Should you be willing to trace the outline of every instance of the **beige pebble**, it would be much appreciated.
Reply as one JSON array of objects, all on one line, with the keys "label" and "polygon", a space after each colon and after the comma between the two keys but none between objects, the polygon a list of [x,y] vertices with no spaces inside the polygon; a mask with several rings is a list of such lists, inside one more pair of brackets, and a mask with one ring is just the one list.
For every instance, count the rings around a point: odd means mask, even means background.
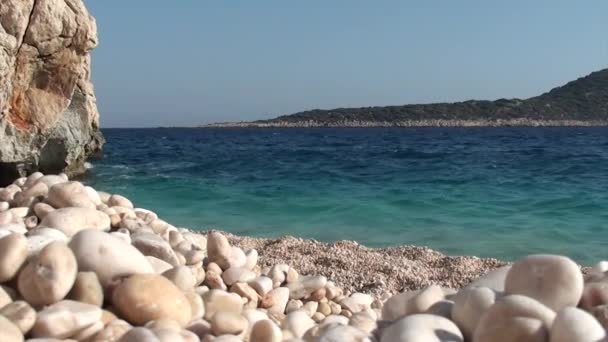
[{"label": "beige pebble", "polygon": [[104,328],[93,337],[90,342],[116,342],[130,330],[133,328],[128,322],[119,319],[115,319],[107,324]]},{"label": "beige pebble", "polygon": [[253,249],[251,249],[245,252],[246,259],[246,262],[245,267],[250,270],[253,270],[254,268],[257,264],[258,258],[258,254],[257,250]]},{"label": "beige pebble", "polygon": [[253,309],[257,308],[258,303],[260,299],[260,297],[255,290],[245,283],[235,283],[230,289],[230,291],[239,295],[246,300],[245,307],[248,308],[253,308]]},{"label": "beige pebble", "polygon": [[318,307],[319,303],[314,301],[308,301],[310,302],[306,302],[302,307],[302,310],[310,317],[312,317],[313,314],[317,312]]},{"label": "beige pebble", "polygon": [[36,321],[31,332],[32,336],[37,337],[49,337],[62,339],[72,337],[80,331],[100,321],[102,314],[101,308],[93,305],[68,300],[64,300],[47,307],[38,313]]},{"label": "beige pebble", "polygon": [[162,276],[154,274],[135,274],[125,280],[113,290],[112,303],[122,315],[122,317],[132,324],[139,325],[158,319],[172,319],[184,326],[190,321],[192,313],[189,301],[179,289],[170,281],[166,278]]},{"label": "beige pebble", "polygon": [[285,313],[289,313],[300,309],[302,308],[304,304],[303,303],[301,300],[291,299],[289,300],[288,301],[285,309]]},{"label": "beige pebble", "polygon": [[104,288],[115,285],[121,278],[129,276],[136,273],[153,273],[154,271],[147,259],[134,247],[107,233],[95,230],[85,230],[73,237],[69,245],[76,257],[80,271],[90,271],[96,273],[100,282]]},{"label": "beige pebble", "polygon": [[68,298],[77,301],[94,305],[101,307],[103,305],[104,297],[103,289],[96,274],[93,272],[78,272],[74,285],[68,295]]},{"label": "beige pebble", "polygon": [[260,306],[267,309],[269,313],[273,314],[282,315],[285,311],[287,303],[289,299],[289,289],[283,287],[279,287],[272,290],[264,297]]},{"label": "beige pebble", "polygon": [[[135,327],[122,336],[117,342],[161,342],[151,330],[143,327]],[[179,340],[175,342],[180,342]]]},{"label": "beige pebble", "polygon": [[301,338],[308,329],[315,325],[315,322],[303,311],[298,310],[288,314],[282,323],[282,328],[291,332],[296,338]]},{"label": "beige pebble", "polygon": [[225,269],[229,268],[230,264],[230,258],[232,255],[232,249],[228,241],[225,236],[220,233],[213,232],[208,235],[207,240],[207,251],[210,262],[216,263],[221,269]]},{"label": "beige pebble", "polygon": [[125,197],[117,194],[113,194],[108,198],[107,203],[109,207],[117,206],[126,208],[133,209],[134,207],[131,201]]},{"label": "beige pebble", "polygon": [[231,267],[227,269],[222,273],[222,278],[224,282],[228,287],[238,282],[242,282],[246,283],[256,278],[256,274],[247,268],[245,267]]},{"label": "beige pebble", "polygon": [[207,292],[202,295],[203,301],[205,305],[205,313],[204,318],[207,320],[211,319],[216,313],[220,311],[229,312],[240,314],[243,309],[243,303],[240,296],[236,294],[214,289]]},{"label": "beige pebble", "polygon": [[309,295],[313,292],[321,288],[325,287],[327,280],[324,276],[300,276],[296,282],[288,283],[287,286],[290,292],[290,298],[299,299],[303,298]]},{"label": "beige pebble", "polygon": [[361,293],[355,293],[350,296],[342,300],[340,303],[343,308],[347,309],[353,313],[357,313],[367,308],[371,308],[371,305],[374,299],[370,295]]},{"label": "beige pebble", "polygon": [[53,185],[48,190],[48,196],[46,200],[49,204],[56,208],[77,207],[94,209],[97,207],[82,183],[74,181],[66,182]]},{"label": "beige pebble", "polygon": [[227,290],[227,287],[222,278],[220,274],[218,274],[215,272],[208,270],[206,273],[204,283],[205,284],[210,288],[215,289]]},{"label": "beige pebble", "polygon": [[48,213],[40,223],[40,226],[57,229],[63,232],[67,237],[71,237],[75,235],[79,232],[86,229],[95,229],[103,231],[109,231],[111,223],[108,215],[94,209],[86,208],[68,207],[55,210]]},{"label": "beige pebble", "polygon": [[173,268],[173,266],[165,261],[155,257],[151,256],[145,256],[145,257],[148,261],[154,270],[154,273],[158,274],[162,274],[164,272]]},{"label": "beige pebble", "polygon": [[606,333],[604,329],[596,320],[592,315],[580,309],[572,307],[566,307],[558,312],[550,331],[550,342],[570,342],[574,341],[579,342],[594,342],[601,341],[606,337]]},{"label": "beige pebble", "polygon": [[281,342],[283,338],[281,330],[276,324],[271,321],[266,319],[258,321],[252,326],[249,342]]},{"label": "beige pebble", "polygon": [[36,204],[35,204],[33,209],[36,216],[41,220],[43,220],[47,214],[55,210],[56,209],[46,203],[41,202]]},{"label": "beige pebble", "polygon": [[192,291],[195,285],[196,281],[190,269],[186,266],[176,266],[162,273],[162,275],[168,279],[172,282],[182,291]]},{"label": "beige pebble", "polygon": [[245,332],[248,326],[247,320],[239,314],[233,312],[219,311],[212,317],[211,322],[211,328],[213,333],[218,336],[226,334],[239,335]]},{"label": "beige pebble", "polygon": [[[461,333],[456,325],[452,322],[444,317],[427,314],[413,314],[400,319],[385,329],[380,340],[382,342],[400,342],[441,341],[460,342],[464,341]],[[491,341],[489,340],[478,340],[481,341]]]},{"label": "beige pebble", "polygon": [[0,341],[5,342],[24,342],[24,337],[20,329],[12,322],[4,316],[0,315]]},{"label": "beige pebble", "polygon": [[496,292],[487,287],[478,287],[474,288],[466,288],[461,290],[452,298],[454,302],[451,315],[452,319],[461,330],[465,338],[469,339],[472,338],[473,334],[480,319],[484,312],[494,304],[497,298]]},{"label": "beige pebble", "polygon": [[75,256],[65,243],[56,241],[51,243],[44,247],[38,255],[29,261],[19,274],[18,279],[18,286],[20,294],[31,304],[35,306],[43,305],[47,305],[58,302],[66,296],[72,287],[75,281],[78,267]]},{"label": "beige pebble", "polygon": [[541,303],[531,298],[519,295],[509,295],[498,301],[488,309],[486,311],[479,320],[473,335],[473,341],[486,341],[490,342],[501,341],[545,341],[549,333],[549,329],[552,325],[555,318],[555,312]]},{"label": "beige pebble", "polygon": [[191,310],[192,315],[191,320],[199,319],[203,317],[205,312],[204,304],[201,296],[193,291],[188,291],[183,293],[190,304]]},{"label": "beige pebble", "polygon": [[17,273],[26,260],[28,255],[27,244],[27,240],[22,234],[14,233],[0,239],[0,283],[2,283],[11,280]]},{"label": "beige pebble", "polygon": [[168,242],[161,237],[153,233],[139,230],[135,233],[131,235],[132,245],[145,255],[149,256],[153,256],[165,261],[171,265],[176,266],[181,264],[177,255]]},{"label": "beige pebble", "polygon": [[583,276],[575,262],[565,257],[553,255],[530,255],[518,261],[512,266],[507,275],[505,282],[505,292],[508,294],[515,294],[524,295],[537,300],[554,310],[558,310],[566,306],[576,306],[581,298],[583,291]]},{"label": "beige pebble", "polygon": [[267,293],[273,289],[273,282],[271,278],[264,276],[259,276],[254,279],[248,282],[248,285],[252,287],[261,297],[264,297]]},{"label": "beige pebble", "polygon": [[27,302],[23,301],[16,301],[3,306],[0,310],[0,315],[8,319],[19,328],[21,332],[25,335],[30,331],[34,324],[36,320],[36,312]]}]

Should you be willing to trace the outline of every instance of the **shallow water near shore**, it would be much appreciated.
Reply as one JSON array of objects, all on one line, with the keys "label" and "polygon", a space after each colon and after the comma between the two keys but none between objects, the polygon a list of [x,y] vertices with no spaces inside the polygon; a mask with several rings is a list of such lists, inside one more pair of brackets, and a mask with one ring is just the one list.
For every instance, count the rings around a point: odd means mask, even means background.
[{"label": "shallow water near shore", "polygon": [[606,247],[608,228],[608,128],[492,128],[242,129],[106,129],[104,159],[92,162],[92,168],[83,180],[99,190],[123,194],[133,200],[137,206],[153,210],[174,225],[198,229],[216,228],[239,234],[266,237],[292,235],[326,241],[349,239],[374,247],[402,245],[424,245],[451,255],[476,255],[511,260],[530,253],[557,253],[567,255],[586,265],[608,257]]}]

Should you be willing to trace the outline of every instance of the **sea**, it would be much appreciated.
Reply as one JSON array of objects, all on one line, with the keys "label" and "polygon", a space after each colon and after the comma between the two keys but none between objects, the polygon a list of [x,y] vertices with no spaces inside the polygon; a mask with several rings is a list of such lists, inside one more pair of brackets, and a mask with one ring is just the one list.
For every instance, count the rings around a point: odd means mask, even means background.
[{"label": "sea", "polygon": [[557,253],[567,255],[586,266],[608,258],[608,128],[560,128],[206,128],[103,129],[107,141],[102,159],[93,161],[84,181],[97,189],[127,196],[139,207],[150,209],[175,226],[200,230],[219,229],[242,235],[273,238],[288,235],[325,241],[352,240],[369,247],[408,245],[426,246],[449,255],[474,255],[511,261],[530,253]]}]

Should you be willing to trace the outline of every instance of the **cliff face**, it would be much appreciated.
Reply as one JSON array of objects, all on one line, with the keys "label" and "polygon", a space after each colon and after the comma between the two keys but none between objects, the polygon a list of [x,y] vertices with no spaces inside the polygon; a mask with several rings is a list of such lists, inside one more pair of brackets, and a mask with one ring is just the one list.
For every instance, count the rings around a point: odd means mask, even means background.
[{"label": "cliff face", "polygon": [[83,172],[85,160],[94,153],[100,152],[103,142],[99,127],[99,115],[90,78],[90,51],[98,44],[95,20],[88,12],[81,0],[0,0],[0,185],[24,174],[39,170],[45,173],[65,172],[72,175]]}]

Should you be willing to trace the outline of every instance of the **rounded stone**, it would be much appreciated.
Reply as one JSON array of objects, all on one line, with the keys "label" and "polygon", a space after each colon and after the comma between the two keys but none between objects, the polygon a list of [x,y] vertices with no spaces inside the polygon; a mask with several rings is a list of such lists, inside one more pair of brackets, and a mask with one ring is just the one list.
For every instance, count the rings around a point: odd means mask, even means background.
[{"label": "rounded stone", "polygon": [[239,335],[245,332],[248,326],[248,322],[245,318],[238,314],[231,312],[218,311],[212,318],[211,321],[211,328],[213,333],[217,336],[226,334]]},{"label": "rounded stone", "polygon": [[303,311],[298,310],[290,313],[286,316],[282,323],[282,328],[291,332],[294,336],[298,338],[302,338],[308,329],[309,329],[315,325],[315,322]]},{"label": "rounded stone", "polygon": [[245,267],[231,267],[227,269],[222,273],[222,278],[224,282],[228,287],[238,282],[242,282],[246,283],[256,278],[256,274],[252,271]]},{"label": "rounded stone", "polygon": [[173,250],[170,244],[161,237],[151,232],[141,232],[139,231],[131,235],[132,245],[145,255],[148,256],[154,256],[174,266],[181,265],[176,254]]},{"label": "rounded stone", "polygon": [[226,269],[230,267],[230,258],[232,254],[232,249],[228,241],[224,235],[217,232],[213,232],[208,235],[207,240],[207,249],[208,257],[210,262],[214,262],[219,265],[222,269]]},{"label": "rounded stone", "polygon": [[273,284],[272,280],[268,277],[264,276],[260,276],[248,282],[248,285],[252,287],[261,297],[264,297],[267,293],[273,289]]},{"label": "rounded stone", "polygon": [[491,271],[484,275],[478,278],[472,282],[467,286],[468,288],[473,287],[486,287],[494,290],[498,292],[504,292],[505,288],[505,280],[510,269],[512,265],[506,265]]},{"label": "rounded stone", "polygon": [[47,214],[40,223],[40,226],[58,229],[63,232],[66,236],[71,237],[83,230],[88,229],[94,229],[106,231],[110,229],[111,222],[108,215],[95,209],[85,208],[68,207],[55,210]]},{"label": "rounded stone", "polygon": [[131,209],[135,209],[131,201],[127,198],[123,196],[117,194],[113,194],[108,198],[107,203],[109,207],[117,206]]},{"label": "rounded stone", "polygon": [[300,276],[297,281],[287,284],[287,288],[289,289],[290,293],[290,298],[299,299],[303,298],[310,295],[313,292],[326,286],[327,281],[326,277],[322,276]]},{"label": "rounded stone", "polygon": [[116,342],[129,331],[132,329],[132,326],[124,320],[115,319],[110,322],[99,332],[94,336],[90,342]]},{"label": "rounded stone", "polygon": [[52,185],[48,191],[47,202],[55,208],[76,207],[96,209],[95,203],[91,199],[88,192],[82,183],[73,181]]},{"label": "rounded stone", "polygon": [[386,301],[382,309],[382,318],[388,320],[394,320],[410,314],[423,313],[427,311],[436,303],[444,299],[444,293],[440,286],[433,285],[424,289],[416,291],[410,291],[398,294],[391,297]]},{"label": "rounded stone", "polygon": [[0,239],[0,283],[1,283],[11,280],[17,273],[26,260],[28,255],[27,242],[27,238],[21,234],[17,233],[13,233]]},{"label": "rounded stone", "polygon": [[508,341],[546,341],[549,330],[553,323],[555,318],[555,312],[541,303],[531,298],[519,295],[511,295],[505,297],[498,301],[488,309],[486,311],[479,320],[473,336],[473,341],[487,341],[491,342]]},{"label": "rounded stone", "polygon": [[344,308],[352,312],[353,313],[357,313],[367,308],[371,308],[371,305],[374,299],[370,295],[361,293],[353,293],[352,295],[344,299],[339,304]]},{"label": "rounded stone", "polygon": [[487,287],[476,287],[474,288],[466,288],[459,291],[452,299],[454,302],[451,313],[451,317],[454,322],[460,329],[466,339],[471,339],[479,321],[484,312],[490,308],[496,302],[496,292]]},{"label": "rounded stone", "polygon": [[156,336],[152,330],[142,327],[135,327],[122,336],[117,342],[161,342]]},{"label": "rounded stone", "polygon": [[77,301],[94,305],[101,307],[103,305],[104,295],[103,289],[95,272],[78,272],[75,282],[67,298]]},{"label": "rounded stone", "polygon": [[554,255],[532,255],[524,258],[513,264],[507,275],[505,282],[505,292],[508,294],[517,294],[524,295],[537,300],[554,310],[558,310],[566,306],[576,306],[581,298],[584,284],[582,273],[576,263],[566,257]]},{"label": "rounded stone", "polygon": [[[445,341],[454,342],[460,342],[464,341],[462,334],[456,325],[452,322],[444,317],[427,314],[415,314],[404,317],[392,324],[383,331],[380,342],[417,342],[421,341],[430,342],[441,342]],[[478,340],[481,341],[488,341],[486,340]]]},{"label": "rounded stone", "polygon": [[264,319],[260,320],[253,324],[250,335],[249,341],[254,342],[282,342],[283,336],[281,330],[277,325],[270,320]]},{"label": "rounded stone", "polygon": [[8,319],[1,315],[0,316],[0,341],[5,342],[24,342],[24,337],[20,329],[12,322]]},{"label": "rounded stone", "polygon": [[209,321],[217,312],[230,312],[238,314],[242,313],[243,307],[243,302],[240,296],[236,294],[214,289],[206,292],[201,296],[205,305],[205,311],[204,318]]},{"label": "rounded stone", "polygon": [[47,214],[55,210],[55,208],[54,208],[48,204],[43,202],[42,202],[35,204],[33,209],[35,214],[41,220],[48,215]]},{"label": "rounded stone", "polygon": [[205,310],[204,304],[201,296],[193,291],[187,291],[189,292],[184,292],[184,294],[190,304],[191,310],[192,315],[191,320],[194,320],[202,318],[204,316]]},{"label": "rounded stone", "polygon": [[196,280],[193,275],[191,270],[186,266],[176,266],[171,269],[164,272],[161,274],[175,284],[180,290],[185,291],[192,291],[195,285]]},{"label": "rounded stone", "polygon": [[52,304],[58,302],[66,296],[72,287],[75,281],[78,267],[75,256],[65,243],[56,241],[51,243],[44,247],[38,255],[31,259],[19,274],[18,279],[18,288],[21,295],[31,304],[35,306]]},{"label": "rounded stone", "polygon": [[581,342],[594,342],[603,340],[606,336],[606,333],[604,329],[592,315],[580,309],[572,307],[566,307],[558,312],[550,331],[550,342],[570,342],[574,341]]},{"label": "rounded stone", "polygon": [[253,249],[251,249],[246,252],[245,253],[246,257],[246,261],[245,268],[246,266],[249,270],[253,270],[253,269],[257,264],[258,258],[258,254],[257,250]]},{"label": "rounded stone", "polygon": [[127,321],[136,325],[141,325],[153,320],[162,319],[169,319],[174,320],[184,327],[191,319],[191,308],[187,298],[184,295],[173,283],[166,278],[162,276],[154,274],[135,274],[125,280],[114,289],[112,297],[112,303]]},{"label": "rounded stone", "polygon": [[154,270],[154,273],[161,274],[173,268],[173,266],[165,261],[155,257],[151,256],[147,256],[144,258],[146,258]]},{"label": "rounded stone", "polygon": [[330,328],[322,334],[318,340],[318,342],[336,342],[340,341],[363,342],[370,342],[372,341],[365,332],[351,326],[337,325]]},{"label": "rounded stone", "polygon": [[32,337],[42,337],[62,339],[72,337],[84,329],[100,321],[102,316],[102,311],[99,307],[92,305],[69,300],[65,300],[47,307],[38,313],[36,321],[31,331]]},{"label": "rounded stone", "polygon": [[121,240],[105,232],[94,230],[84,230],[73,237],[69,245],[76,257],[80,271],[88,271],[95,272],[101,284],[105,288],[114,284],[124,277],[136,274],[155,273],[148,260],[137,249]]},{"label": "rounded stone", "polygon": [[36,312],[27,302],[23,301],[16,301],[6,305],[0,309],[0,316],[3,316],[8,319],[19,328],[21,332],[25,335],[30,331],[34,324],[36,320]]},{"label": "rounded stone", "polygon": [[285,313],[286,306],[289,300],[289,289],[283,287],[279,287],[274,289],[267,293],[265,297],[264,297],[260,306],[267,309],[269,313],[279,315],[281,315]]}]

